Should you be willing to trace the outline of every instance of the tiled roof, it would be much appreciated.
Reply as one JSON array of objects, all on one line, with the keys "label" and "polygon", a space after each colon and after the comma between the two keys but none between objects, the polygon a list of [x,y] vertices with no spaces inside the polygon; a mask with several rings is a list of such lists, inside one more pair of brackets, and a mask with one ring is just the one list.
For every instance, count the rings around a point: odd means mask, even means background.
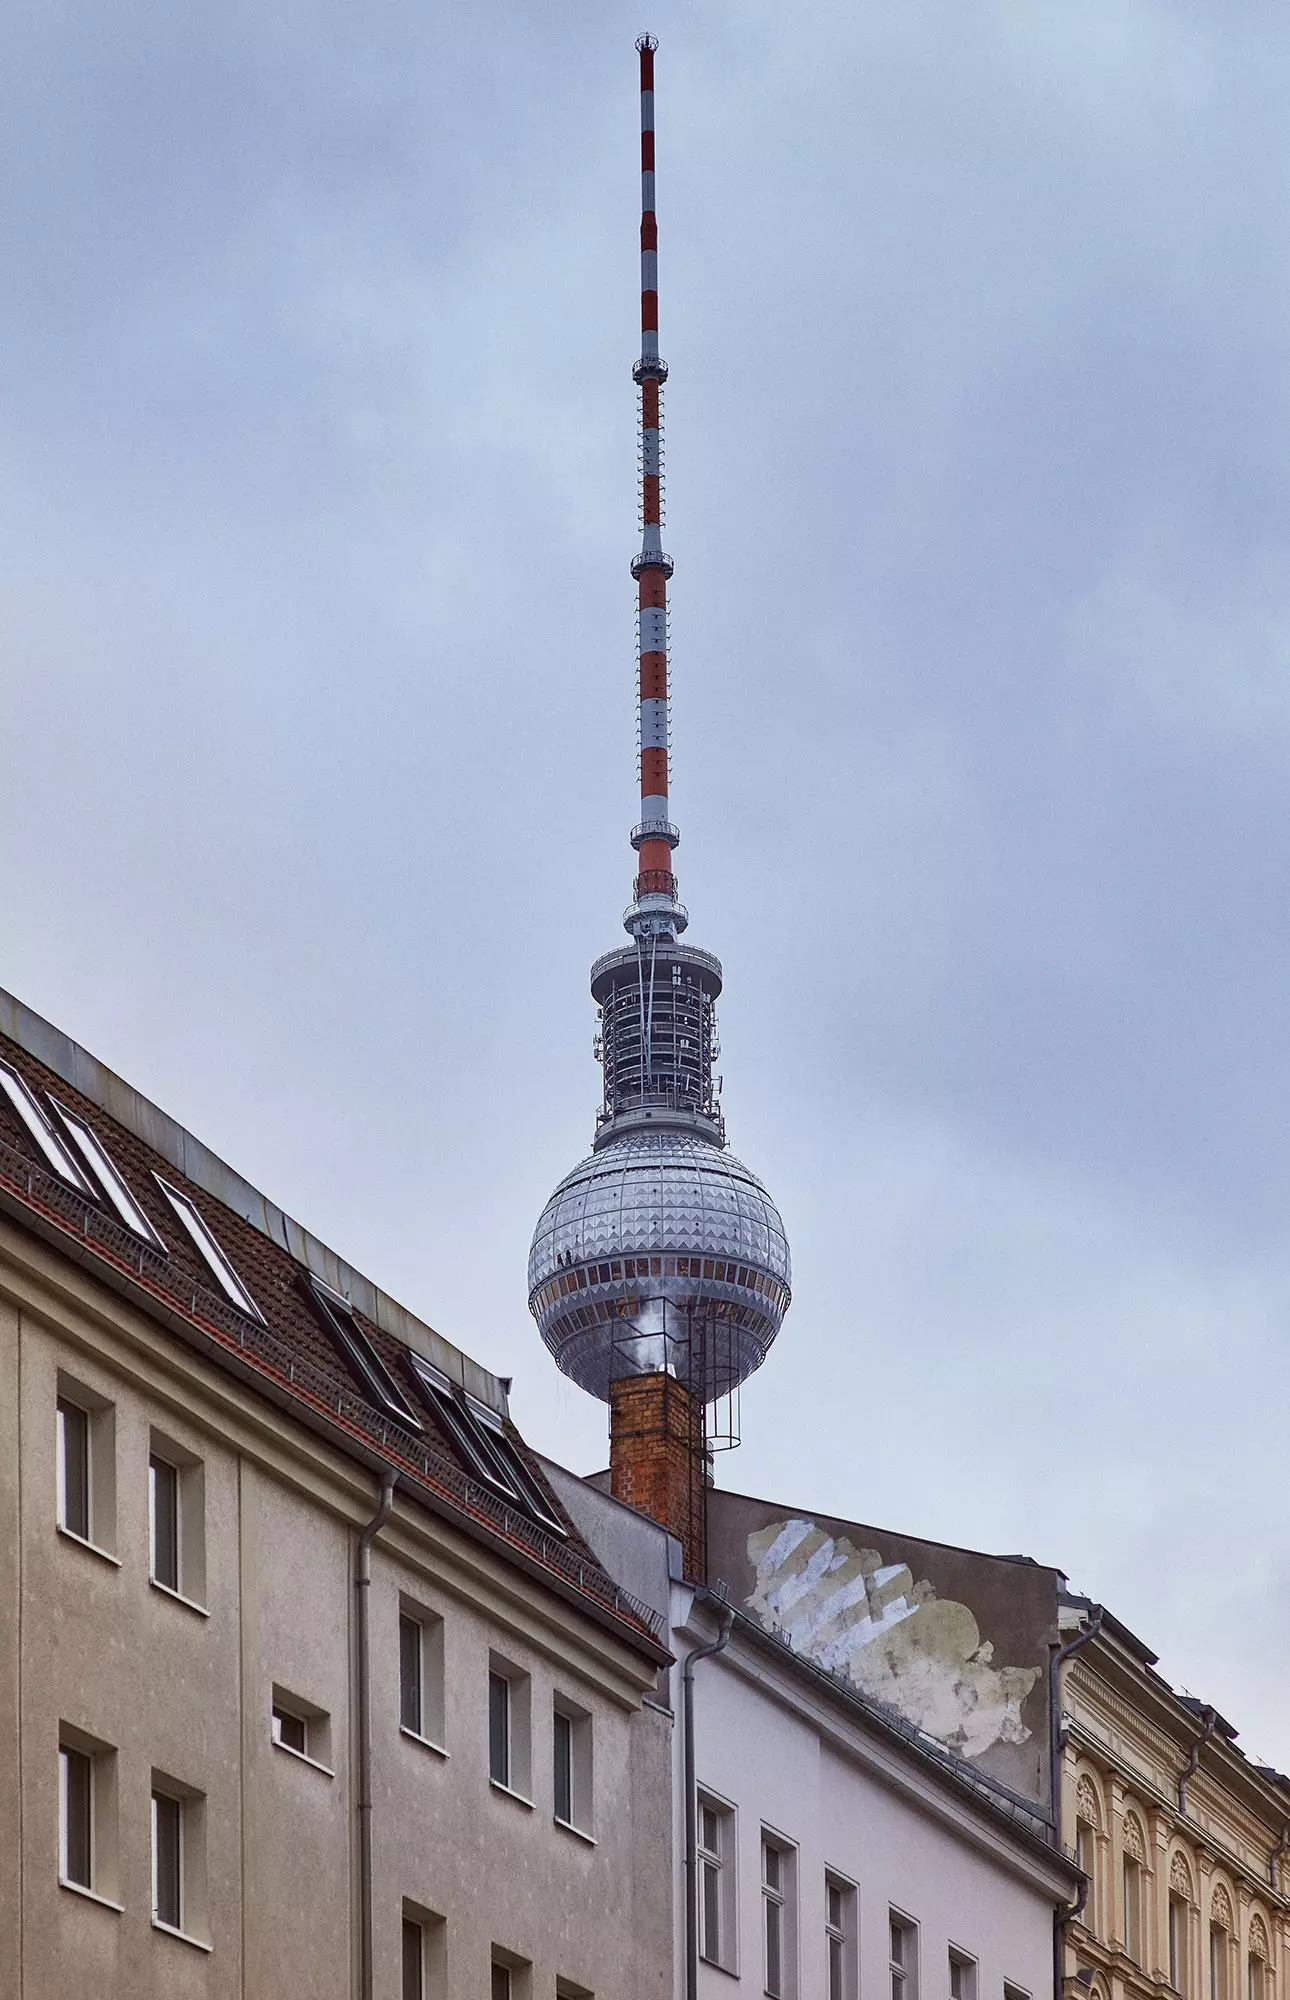
[{"label": "tiled roof", "polygon": [[[367,1462],[382,1461],[402,1473],[401,1491],[453,1516],[572,1597],[657,1659],[664,1657],[657,1615],[617,1587],[578,1533],[509,1419],[505,1431],[566,1534],[556,1535],[466,1472],[435,1409],[417,1393],[406,1346],[360,1306],[382,1298],[365,1280],[350,1291],[356,1320],[422,1420],[419,1434],[368,1400],[309,1303],[307,1266],[297,1255],[177,1168],[174,1157],[156,1150],[69,1080],[70,1062],[54,1071],[14,1038],[0,1033],[0,1054],[40,1097],[48,1092],[93,1126],[167,1249],[159,1252],[121,1222],[107,1205],[84,1196],[50,1171],[4,1096],[0,1093],[0,1202],[112,1284],[151,1306],[154,1315],[314,1429],[321,1428]],[[261,1311],[261,1325],[227,1301],[156,1183],[158,1173],[195,1203]],[[477,1394],[482,1373],[427,1328],[414,1345]],[[286,1223],[283,1238],[305,1240],[305,1231]]]}]

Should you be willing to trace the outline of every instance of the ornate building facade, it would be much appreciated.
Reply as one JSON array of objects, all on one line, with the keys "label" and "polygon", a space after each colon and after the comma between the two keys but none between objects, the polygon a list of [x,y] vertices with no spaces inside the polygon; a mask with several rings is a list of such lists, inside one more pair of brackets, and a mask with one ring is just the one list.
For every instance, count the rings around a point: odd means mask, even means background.
[{"label": "ornate building facade", "polygon": [[1290,1779],[1243,1756],[1234,1729],[1215,1709],[1170,1687],[1158,1672],[1155,1654],[1101,1607],[1071,1599],[1063,1608],[1063,1621],[1074,1644],[1062,1670],[1060,1740],[1064,1843],[1089,1878],[1082,1911],[1066,1925],[1063,1972],[1066,2000],[1254,2000],[1286,2000],[1290,1910],[1286,1871],[1290,1842]]}]

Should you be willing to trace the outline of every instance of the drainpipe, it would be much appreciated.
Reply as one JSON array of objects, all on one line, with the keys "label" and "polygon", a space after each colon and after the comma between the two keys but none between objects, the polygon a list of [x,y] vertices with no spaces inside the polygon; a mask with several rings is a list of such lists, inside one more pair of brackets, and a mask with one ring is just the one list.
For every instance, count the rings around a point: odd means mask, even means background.
[{"label": "drainpipe", "polygon": [[1269,1858],[1269,1875],[1271,1887],[1281,1894],[1280,1863],[1290,1850],[1290,1822],[1283,1827],[1280,1843]]},{"label": "drainpipe", "polygon": [[[1104,1606],[1096,1605],[1087,1626],[1051,1656],[1049,1683],[1050,1715],[1050,1785],[1055,1847],[1061,1851],[1061,1668],[1070,1657],[1097,1637],[1105,1615]],[[1053,2000],[1061,2000],[1064,1981],[1064,1945],[1066,1924],[1082,1912],[1089,1888],[1086,1880],[1080,1885],[1073,1903],[1055,1907],[1053,1931]]]},{"label": "drainpipe", "polygon": [[685,1790],[686,2000],[697,2000],[698,1972],[697,1815],[693,1700],[694,1668],[698,1662],[722,1652],[728,1642],[733,1624],[734,1608],[724,1604],[720,1608],[721,1625],[717,1638],[712,1642],[689,1652],[684,1663],[682,1715],[683,1729],[683,1779]]},{"label": "drainpipe", "polygon": [[1217,1721],[1217,1711],[1208,1704],[1202,1711],[1205,1725],[1193,1744],[1186,1767],[1180,1774],[1178,1782],[1179,1813],[1185,1816],[1187,1809],[1187,1788],[1191,1778],[1197,1773],[1202,1748],[1213,1736]]},{"label": "drainpipe", "polygon": [[360,1532],[357,1548],[355,1576],[357,1627],[357,1699],[360,1943],[360,2000],[374,2000],[371,1748],[371,1696],[369,1610],[371,1574],[371,1548],[377,1534],[387,1524],[393,1509],[396,1474],[392,1469],[382,1472],[378,1510]]}]

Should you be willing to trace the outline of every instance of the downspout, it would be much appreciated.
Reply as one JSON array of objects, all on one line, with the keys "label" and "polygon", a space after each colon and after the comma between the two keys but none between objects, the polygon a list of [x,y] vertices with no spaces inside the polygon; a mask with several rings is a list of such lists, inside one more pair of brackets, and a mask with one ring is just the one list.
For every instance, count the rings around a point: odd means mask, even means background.
[{"label": "downspout", "polygon": [[697,1813],[693,1698],[694,1668],[698,1662],[721,1652],[728,1643],[734,1619],[733,1607],[722,1604],[721,1625],[717,1638],[713,1642],[690,1651],[685,1660],[682,1677],[683,1779],[685,1790],[685,1845],[686,1945],[685,2000],[697,2000],[698,1969]]},{"label": "downspout", "polygon": [[359,1848],[360,2000],[374,2000],[371,1752],[372,1748],[369,1607],[372,1543],[391,1517],[397,1475],[392,1469],[382,1472],[378,1510],[360,1532],[357,1547],[355,1577],[357,1630],[357,1712]]},{"label": "downspout", "polygon": [[[1049,1683],[1050,1715],[1050,1790],[1053,1819],[1054,1845],[1061,1851],[1061,1669],[1069,1658],[1097,1637],[1105,1615],[1104,1606],[1096,1605],[1087,1626],[1051,1656]],[[1083,1911],[1089,1885],[1086,1878],[1080,1885],[1073,1903],[1055,1907],[1053,1927],[1053,2000],[1061,2000],[1064,1981],[1064,1945],[1066,1925]]]},{"label": "downspout", "polygon": [[1187,1788],[1191,1778],[1197,1773],[1202,1748],[1213,1736],[1217,1721],[1217,1711],[1208,1704],[1202,1711],[1204,1719],[1204,1727],[1192,1746],[1187,1765],[1179,1775],[1178,1788],[1179,1812],[1185,1816],[1187,1809]]},{"label": "downspout", "polygon": [[1280,1842],[1269,1858],[1269,1875],[1271,1888],[1281,1894],[1280,1863],[1290,1850],[1290,1821],[1283,1826]]}]

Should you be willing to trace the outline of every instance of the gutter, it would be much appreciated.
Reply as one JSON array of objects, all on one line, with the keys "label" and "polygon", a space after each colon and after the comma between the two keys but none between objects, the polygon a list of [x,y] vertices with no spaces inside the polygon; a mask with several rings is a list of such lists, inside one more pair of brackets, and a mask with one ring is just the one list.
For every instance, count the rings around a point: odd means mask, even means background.
[{"label": "gutter", "polygon": [[360,1936],[359,1943],[361,2000],[374,2000],[373,1930],[372,1783],[370,1621],[371,1548],[376,1536],[389,1520],[393,1510],[396,1474],[391,1468],[382,1473],[378,1510],[360,1532],[357,1546],[355,1572],[357,1631],[357,1700]]},{"label": "gutter", "polygon": [[[720,1626],[717,1638],[709,1644],[691,1650],[685,1658],[682,1676],[683,1776],[685,1790],[685,1854],[686,1932],[685,2000],[697,2000],[698,1966],[697,1808],[693,1701],[694,1669],[698,1662],[722,1652],[729,1641],[734,1619],[734,1608],[718,1599]],[[700,1593],[706,1601],[713,1601],[707,1590]]]},{"label": "gutter", "polygon": [[1216,1709],[1208,1704],[1202,1711],[1205,1725],[1193,1744],[1186,1767],[1179,1775],[1178,1786],[1178,1805],[1180,1814],[1185,1816],[1187,1809],[1187,1789],[1191,1778],[1195,1776],[1198,1769],[1201,1752],[1204,1746],[1213,1736],[1218,1718]]},{"label": "gutter", "polygon": [[[1061,1768],[1062,1754],[1061,1705],[1061,1669],[1070,1657],[1094,1640],[1100,1633],[1106,1613],[1103,1606],[1095,1605],[1089,1623],[1051,1657],[1049,1680],[1050,1719],[1050,1777],[1054,1843],[1060,1853],[1062,1849],[1061,1816]],[[1083,1912],[1090,1882],[1084,1877],[1072,1903],[1055,1908],[1053,1926],[1053,2000],[1060,2000],[1064,1989],[1064,1952],[1066,1926]]]}]

